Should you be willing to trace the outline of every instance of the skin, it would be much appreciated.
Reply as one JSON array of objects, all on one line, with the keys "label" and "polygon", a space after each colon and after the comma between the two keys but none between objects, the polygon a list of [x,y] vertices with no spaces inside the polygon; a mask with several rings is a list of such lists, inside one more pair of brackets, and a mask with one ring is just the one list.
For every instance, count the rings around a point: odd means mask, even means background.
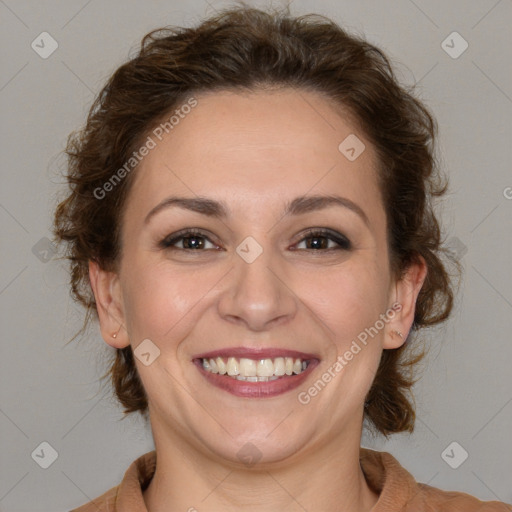
[{"label": "skin", "polygon": [[[412,325],[416,300],[426,275],[425,262],[410,267],[400,281],[390,273],[385,212],[377,182],[375,151],[365,136],[323,96],[312,92],[283,89],[244,94],[224,91],[197,95],[198,105],[142,160],[122,218],[123,251],[118,272],[107,272],[90,262],[90,276],[98,307],[102,335],[106,343],[117,348],[136,346],[148,337],[161,352],[149,367],[136,360],[137,368],[149,400],[150,419],[158,458],[156,473],[143,497],[150,512],[188,509],[262,512],[315,510],[357,512],[371,510],[379,496],[368,487],[359,463],[364,400],[375,375],[382,350],[398,348],[403,342],[393,331],[400,330],[405,338]],[[321,362],[303,386],[272,398],[244,399],[210,385],[191,362],[199,353],[234,346],[287,348],[317,354]],[[403,308],[306,406],[298,402],[297,393],[308,389],[350,346],[357,335],[372,325],[397,301]],[[170,195],[209,198],[225,202],[231,214],[222,220],[175,207],[165,208],[145,223],[144,218],[152,208]],[[366,213],[368,224],[351,209],[336,206],[295,216],[281,216],[285,203],[298,196],[335,194],[354,202]],[[206,231],[203,249],[184,250],[186,240],[178,240],[175,250],[158,247],[161,240],[187,227]],[[351,241],[351,249],[325,250],[338,244],[328,239],[305,238],[305,229],[326,227],[343,234]],[[365,151],[352,163],[337,149],[341,141],[354,132],[366,146]],[[237,255],[236,247],[249,235],[255,239],[264,251],[252,264]],[[259,450],[261,461],[249,466],[240,461],[236,453],[249,442]]]}]

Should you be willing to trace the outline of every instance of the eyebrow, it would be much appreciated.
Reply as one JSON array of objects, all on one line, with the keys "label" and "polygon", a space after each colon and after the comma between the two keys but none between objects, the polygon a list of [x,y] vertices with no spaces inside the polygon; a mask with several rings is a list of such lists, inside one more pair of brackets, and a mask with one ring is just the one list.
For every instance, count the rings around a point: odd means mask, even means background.
[{"label": "eyebrow", "polygon": [[[335,195],[316,195],[312,196],[300,196],[286,203],[282,216],[298,215],[321,210],[334,206],[339,206],[350,210],[355,213],[369,226],[369,220],[366,214],[362,208],[352,201],[346,198]],[[225,203],[203,197],[177,197],[173,196],[165,199],[153,208],[146,216],[144,222],[147,224],[152,217],[163,210],[172,207],[177,207],[211,217],[222,219],[227,219],[229,210]]]}]

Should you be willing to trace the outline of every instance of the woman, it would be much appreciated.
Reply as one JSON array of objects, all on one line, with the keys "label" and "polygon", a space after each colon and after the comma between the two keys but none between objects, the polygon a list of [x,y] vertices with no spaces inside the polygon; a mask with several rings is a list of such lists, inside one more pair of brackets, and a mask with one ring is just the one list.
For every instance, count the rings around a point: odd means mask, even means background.
[{"label": "woman", "polygon": [[116,71],[94,103],[85,128],[68,143],[70,193],[55,212],[55,235],[69,245],[72,290],[91,315],[97,315],[104,340],[117,351],[110,373],[117,396],[127,414],[138,411],[150,420],[156,450],[137,459],[129,468],[121,484],[76,511],[340,511],[506,511],[512,507],[420,484],[389,454],[360,448],[363,420],[383,435],[413,430],[415,416],[408,392],[414,380],[408,371],[423,355],[409,348],[420,329],[446,320],[452,308],[452,286],[441,257],[440,229],[430,201],[446,191],[432,157],[436,124],[425,107],[398,84],[383,52],[322,17],[294,18],[247,8],[235,8],[190,29],[161,29],[145,36],[139,54]]}]

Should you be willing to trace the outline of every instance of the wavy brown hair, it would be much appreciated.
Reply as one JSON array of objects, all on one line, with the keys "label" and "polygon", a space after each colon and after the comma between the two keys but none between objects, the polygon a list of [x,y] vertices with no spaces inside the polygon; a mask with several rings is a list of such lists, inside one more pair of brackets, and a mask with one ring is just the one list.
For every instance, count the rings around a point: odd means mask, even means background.
[{"label": "wavy brown hair", "polygon": [[[105,270],[118,270],[121,246],[120,223],[136,167],[110,191],[106,200],[98,199],[97,192],[130,158],[154,126],[195,93],[223,90],[254,92],[271,87],[291,87],[299,91],[316,91],[329,99],[334,108],[341,107],[360,127],[377,152],[380,187],[386,212],[392,273],[398,278],[411,263],[423,258],[429,271],[417,300],[414,322],[406,344],[397,349],[384,350],[374,381],[366,398],[364,411],[370,427],[385,435],[414,429],[415,413],[411,388],[415,381],[413,369],[424,356],[426,350],[416,340],[418,329],[444,321],[452,310],[453,286],[442,256],[441,230],[433,208],[433,199],[446,193],[446,182],[440,174],[435,155],[436,122],[423,103],[413,95],[413,90],[399,84],[390,61],[382,51],[358,36],[348,33],[332,20],[315,14],[293,17],[288,12],[264,11],[242,5],[224,10],[193,28],[167,27],[150,32],[143,39],[138,53],[115,71],[94,101],[83,129],[70,135],[67,146],[68,166],[66,177],[69,187],[66,198],[56,207],[54,222],[55,241],[66,243],[66,256],[70,261],[70,281],[72,294],[86,309],[83,331],[92,317],[97,317],[96,302],[89,282],[88,261],[95,261]],[[110,376],[117,398],[124,408],[125,415],[137,411],[147,417],[147,398],[136,369],[131,346],[117,350],[104,377]]]}]

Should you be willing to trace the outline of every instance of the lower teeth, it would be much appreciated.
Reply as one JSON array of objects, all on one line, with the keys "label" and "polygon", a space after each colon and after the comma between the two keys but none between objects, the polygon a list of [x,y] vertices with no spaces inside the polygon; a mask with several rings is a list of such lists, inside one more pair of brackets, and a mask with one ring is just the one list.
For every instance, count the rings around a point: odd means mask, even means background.
[{"label": "lower teeth", "polygon": [[264,382],[276,380],[282,377],[278,376],[264,377],[265,376],[260,377],[256,376],[244,377],[240,375],[235,376],[231,376],[226,374],[226,376],[238,380],[250,382]]}]

